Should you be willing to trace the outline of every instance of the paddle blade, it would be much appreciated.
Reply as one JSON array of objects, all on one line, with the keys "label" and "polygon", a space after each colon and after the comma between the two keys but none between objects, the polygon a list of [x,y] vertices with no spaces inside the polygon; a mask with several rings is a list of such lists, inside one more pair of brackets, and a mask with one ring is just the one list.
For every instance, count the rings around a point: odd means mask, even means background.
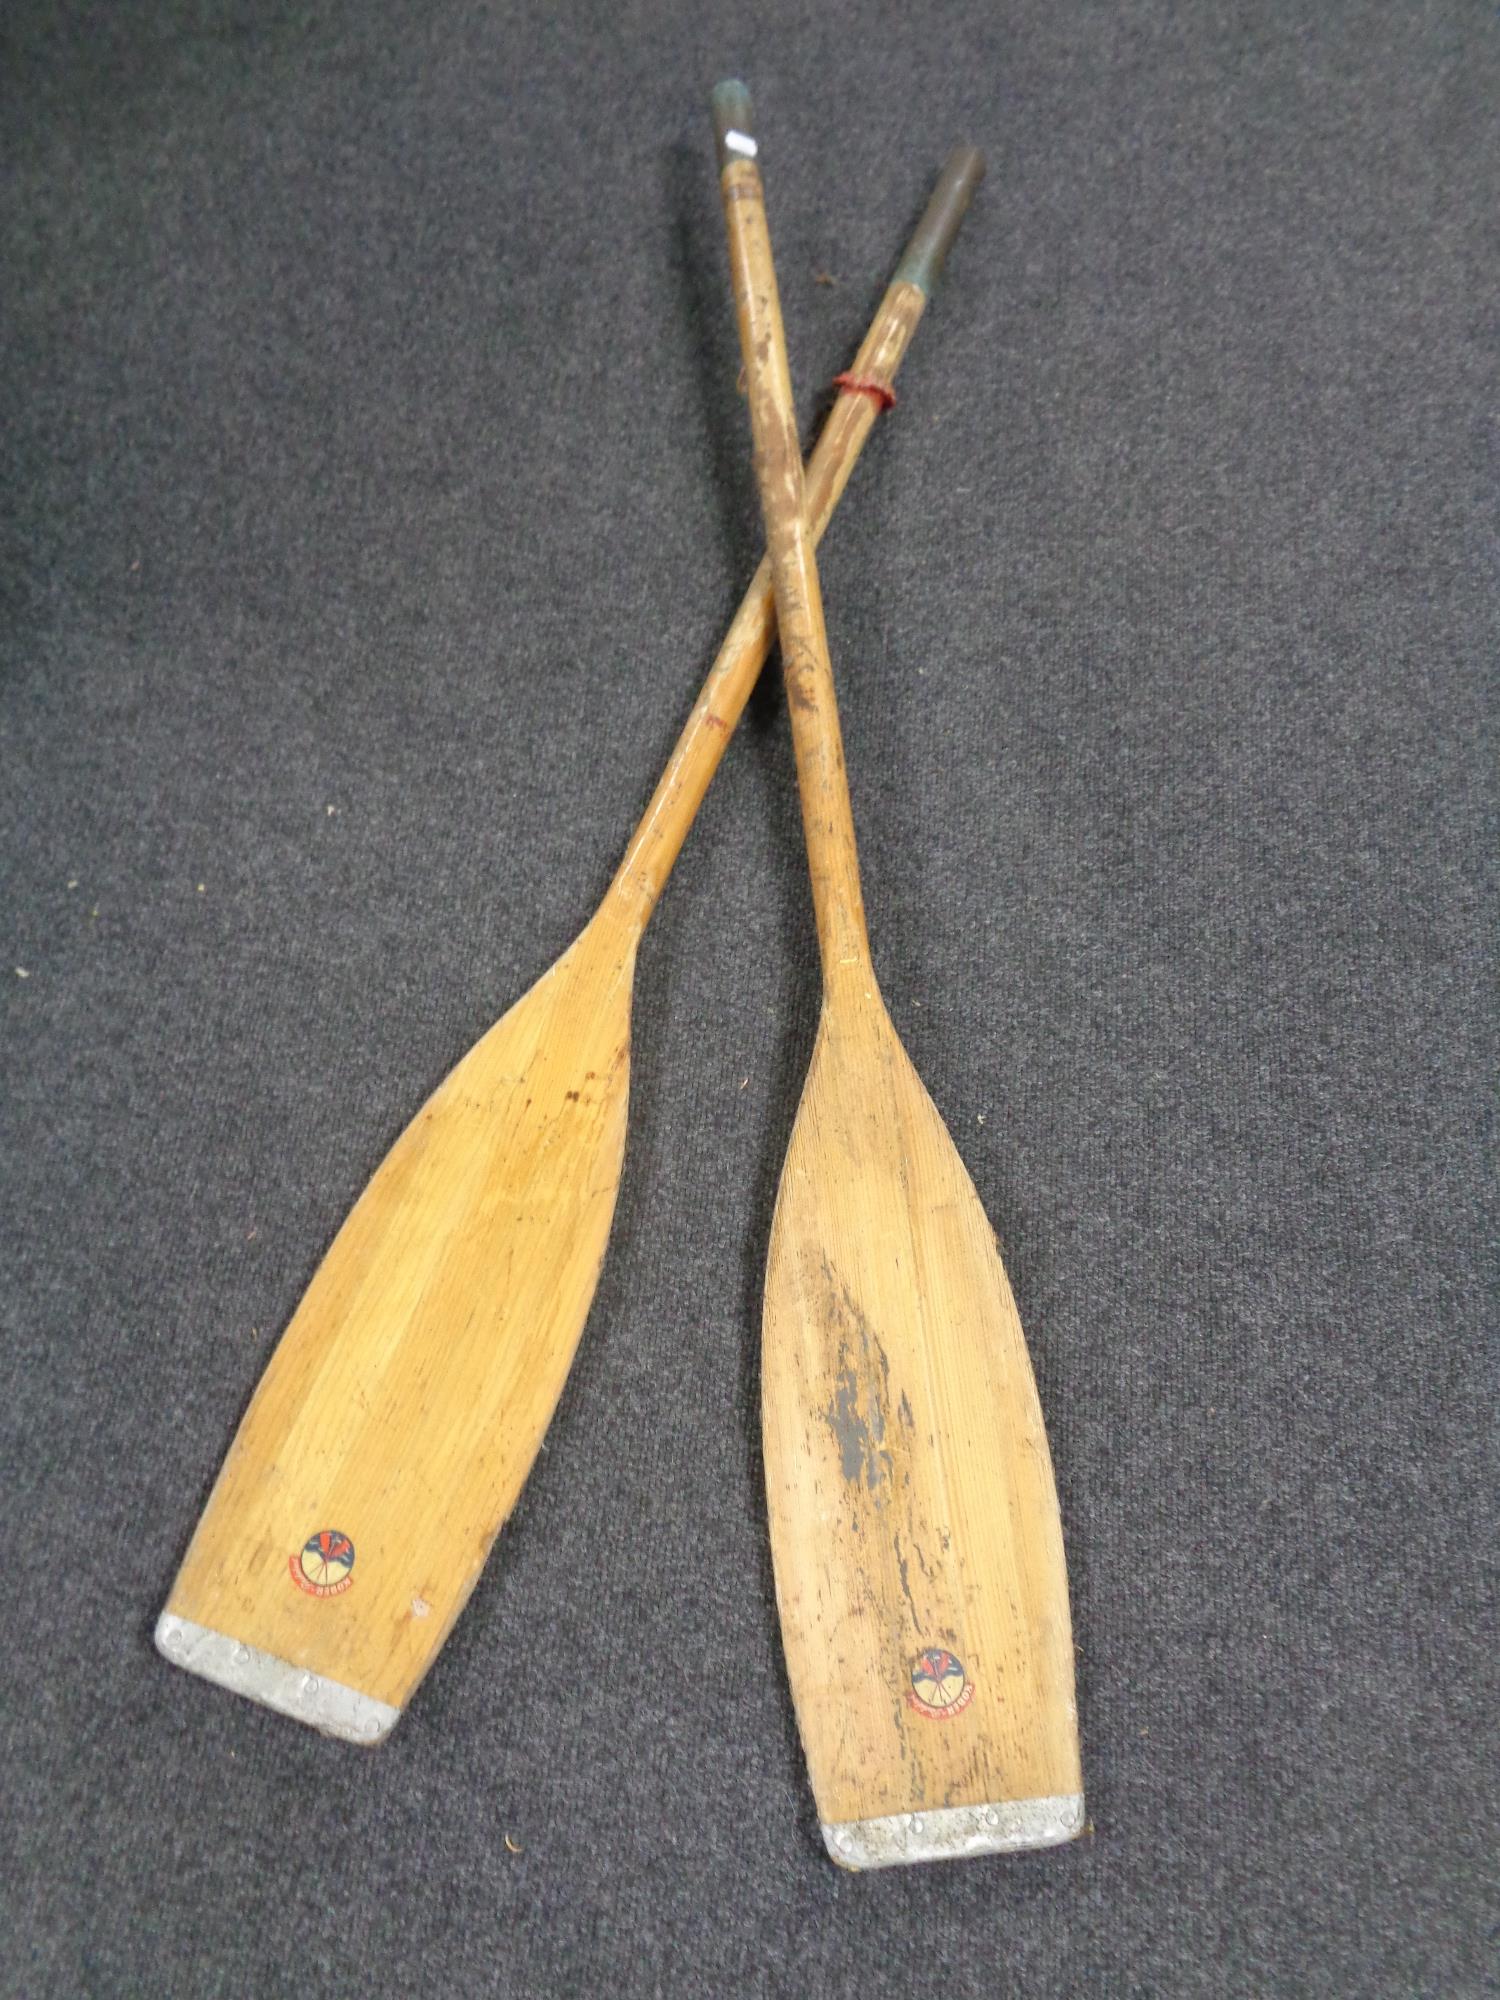
[{"label": "paddle blade", "polygon": [[334,1241],[273,1356],[230,1451],[156,1631],[166,1657],[334,1734],[373,1743],[390,1729],[457,1618],[528,1472],[559,1397],[592,1299],[614,1208],[625,1138],[633,943],[599,920],[457,1065],[392,1148]]},{"label": "paddle blade", "polygon": [[790,1682],[825,1841],[834,1860],[853,1869],[1055,1843],[1082,1831],[1083,1809],[1064,1552],[1048,1447],[1024,1339],[993,1233],[950,1137],[876,1000],[826,1010],[780,1184],[765,1294],[763,1387],[766,1468],[776,1584]]}]

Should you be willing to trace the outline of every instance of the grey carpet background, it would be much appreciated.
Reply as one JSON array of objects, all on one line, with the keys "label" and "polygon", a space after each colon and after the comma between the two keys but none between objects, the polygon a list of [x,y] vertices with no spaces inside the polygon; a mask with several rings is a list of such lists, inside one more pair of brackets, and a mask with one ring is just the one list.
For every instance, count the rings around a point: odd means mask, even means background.
[{"label": "grey carpet background", "polygon": [[[1492,1231],[1495,546],[1496,21],[1481,5],[965,4],[947,8],[651,5],[41,6],[4,19],[4,1034],[4,1781],[0,1985],[6,1995],[1472,1995],[1496,1990]],[[1070,1549],[1092,1837],[1064,1852],[850,1880],[821,1854],[778,1651],[756,1437],[759,1284],[774,1186],[816,1020],[816,968],[787,730],[773,673],[727,758],[641,954],[628,1169],[601,1292],[547,1451],[454,1639],[389,1745],[367,1758],[167,1669],[149,1631],[246,1398],[322,1251],[387,1145],[438,1077],[574,935],[600,894],[759,550],[707,121],[708,86],[738,70],[756,91],[792,353],[810,433],[951,142],[977,139],[992,170],[824,556],[876,955],[894,1018],[968,1161],[1005,1246],[1047,1410]]]}]

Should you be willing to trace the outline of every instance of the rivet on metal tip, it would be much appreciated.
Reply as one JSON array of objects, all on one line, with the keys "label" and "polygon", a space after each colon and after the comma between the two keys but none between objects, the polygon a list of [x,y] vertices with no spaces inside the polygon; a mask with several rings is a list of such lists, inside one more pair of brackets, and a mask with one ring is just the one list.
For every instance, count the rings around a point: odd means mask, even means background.
[{"label": "rivet on metal tip", "polygon": [[837,1843],[841,1850],[847,1850],[853,1846],[853,1837],[848,1831],[838,1834]]},{"label": "rivet on metal tip", "polygon": [[175,1650],[180,1650],[184,1643],[184,1636],[180,1628],[175,1625],[171,1625],[166,1628],[163,1635],[165,1644]]},{"label": "rivet on metal tip", "polygon": [[250,1649],[242,1643],[235,1647],[233,1656],[236,1663],[241,1664],[247,1663],[250,1658]]},{"label": "rivet on metal tip", "polygon": [[381,1728],[380,1720],[373,1715],[365,1719],[362,1728],[363,1735],[372,1738],[378,1736]]},{"label": "rivet on metal tip", "polygon": [[985,1819],[990,1826],[998,1825],[1000,1816],[997,1810],[993,1807],[986,1808]]},{"label": "rivet on metal tip", "polygon": [[731,152],[746,158],[756,158],[758,151],[757,141],[751,136],[730,128],[724,135],[723,145],[726,152]]},{"label": "rivet on metal tip", "polygon": [[922,1831],[922,1819],[918,1816],[912,1816],[910,1823],[912,1832],[919,1833]]},{"label": "rivet on metal tip", "polygon": [[317,1677],[309,1673],[304,1676],[300,1684],[300,1692],[305,1696],[309,1697],[317,1692],[319,1685]]}]

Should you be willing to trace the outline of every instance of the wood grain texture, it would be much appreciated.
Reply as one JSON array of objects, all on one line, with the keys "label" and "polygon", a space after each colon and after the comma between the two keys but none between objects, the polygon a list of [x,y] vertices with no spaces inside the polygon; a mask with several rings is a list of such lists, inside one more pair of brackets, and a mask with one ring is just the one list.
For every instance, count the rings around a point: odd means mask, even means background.
[{"label": "wood grain texture", "polygon": [[[177,1579],[167,1611],[401,1709],[469,1597],[498,1529],[514,1505],[561,1392],[597,1281],[615,1203],[625,1141],[634,931],[610,908],[462,1060],[396,1142],[337,1236],[284,1335],[236,1438]],[[335,1530],[354,1545],[347,1592],[323,1598],[298,1585],[290,1567],[309,1536]]]},{"label": "wood grain texture", "polygon": [[[826,1006],[783,1174],[773,1223],[764,1301],[764,1446],[777,1592],[788,1670],[820,1817],[826,1825],[945,1807],[1077,1794],[1081,1789],[1065,1560],[1048,1447],[1028,1354],[994,1236],[963,1163],[870,985],[868,994]],[[934,1648],[961,1664],[962,1683],[927,1691],[929,1708],[962,1702],[952,1713],[922,1709],[912,1676]]]},{"label": "wood grain texture", "polygon": [[763,1329],[763,1409],[770,1534],[789,1677],[819,1813],[835,1860],[852,1824],[904,1816],[903,1827],[949,1809],[1067,1801],[1066,1827],[1081,1825],[1081,1785],[1066,1569],[1052,1470],[1030,1362],[994,1235],[948,1133],[899,1043],[877,989],[865,928],[836,701],[812,543],[803,522],[790,382],[758,167],[740,159],[724,167],[722,185],[761,496],[776,595],[824,974],[821,1026],[780,1184],[768,1260]]}]

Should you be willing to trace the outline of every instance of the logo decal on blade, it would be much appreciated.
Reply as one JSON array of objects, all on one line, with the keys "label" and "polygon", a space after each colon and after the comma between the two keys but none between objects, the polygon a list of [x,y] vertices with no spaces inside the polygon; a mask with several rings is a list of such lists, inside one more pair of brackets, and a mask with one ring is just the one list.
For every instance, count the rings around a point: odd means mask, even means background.
[{"label": "logo decal on blade", "polygon": [[952,1652],[942,1648],[927,1648],[915,1659],[910,1672],[911,1686],[906,1698],[910,1706],[919,1713],[937,1719],[950,1719],[961,1713],[973,1699],[974,1689],[961,1662]]},{"label": "logo decal on blade", "polygon": [[348,1536],[337,1530],[325,1529],[310,1537],[299,1552],[289,1558],[289,1568],[292,1579],[301,1589],[316,1597],[325,1598],[340,1595],[350,1587],[355,1557],[354,1545]]}]

